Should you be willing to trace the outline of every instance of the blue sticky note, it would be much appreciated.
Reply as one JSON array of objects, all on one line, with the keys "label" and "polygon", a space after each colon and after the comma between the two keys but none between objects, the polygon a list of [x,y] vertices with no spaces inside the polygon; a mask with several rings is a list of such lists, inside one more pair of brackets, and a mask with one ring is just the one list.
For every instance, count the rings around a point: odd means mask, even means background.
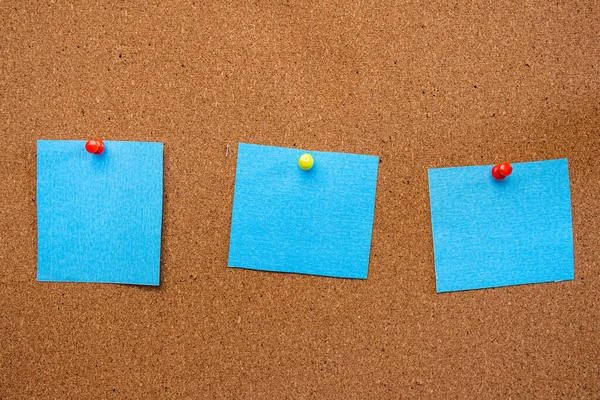
[{"label": "blue sticky note", "polygon": [[491,174],[491,165],[485,166],[433,169],[429,169],[429,183],[437,292],[444,292],[524,284],[570,280],[574,279],[574,268],[570,188],[567,159],[513,164],[513,173],[504,180],[495,180]]},{"label": "blue sticky note", "polygon": [[50,141],[42,140],[37,142],[38,281],[122,283],[126,284],[159,285],[163,183],[163,143],[147,143],[106,141],[104,154],[94,155],[85,151],[85,141]]},{"label": "blue sticky note", "polygon": [[366,279],[368,272],[378,166],[378,157],[364,155],[324,152],[308,152],[314,157],[314,166],[308,172],[299,168],[298,159],[305,151],[293,149],[239,143],[238,152],[228,266],[269,271],[287,272],[325,276]]}]

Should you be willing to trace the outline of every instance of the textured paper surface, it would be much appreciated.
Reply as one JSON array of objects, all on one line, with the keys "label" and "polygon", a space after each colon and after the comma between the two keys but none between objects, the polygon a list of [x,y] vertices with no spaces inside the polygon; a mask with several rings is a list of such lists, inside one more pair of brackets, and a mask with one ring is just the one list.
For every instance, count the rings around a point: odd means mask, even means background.
[{"label": "textured paper surface", "polygon": [[364,155],[310,151],[316,164],[307,172],[299,168],[297,162],[303,150],[239,143],[235,186],[229,256],[229,266],[260,270],[286,272],[350,278],[367,278],[371,242],[378,163],[378,157]]},{"label": "textured paper surface", "polygon": [[85,141],[51,141],[39,140],[37,147],[38,264],[38,281],[49,281],[95,282],[158,285],[160,277],[160,260],[162,205],[163,151],[162,143],[147,143],[107,141],[103,155],[92,155],[84,150]]},{"label": "textured paper surface", "polygon": [[429,169],[429,180],[437,291],[442,292],[574,279],[574,269],[570,190],[567,159],[554,160],[513,164],[513,173],[504,180],[496,180],[491,175],[491,166]]}]

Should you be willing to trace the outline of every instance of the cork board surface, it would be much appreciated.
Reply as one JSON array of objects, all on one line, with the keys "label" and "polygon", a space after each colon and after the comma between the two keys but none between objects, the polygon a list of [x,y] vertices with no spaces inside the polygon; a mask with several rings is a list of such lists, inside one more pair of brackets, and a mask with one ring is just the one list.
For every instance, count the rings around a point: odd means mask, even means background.
[{"label": "cork board surface", "polygon": [[[0,5],[0,399],[269,398],[600,398],[600,233],[600,162],[600,3],[593,1],[295,1],[205,2],[199,1],[73,2],[51,0],[39,2],[2,1]],[[37,139],[86,139],[94,136],[109,140],[164,141],[164,214],[160,287],[36,282],[35,151]],[[226,268],[237,142],[378,155],[380,160],[369,278],[365,281],[272,273]],[[563,158],[570,159],[575,261],[575,281],[436,295],[426,168]]]}]

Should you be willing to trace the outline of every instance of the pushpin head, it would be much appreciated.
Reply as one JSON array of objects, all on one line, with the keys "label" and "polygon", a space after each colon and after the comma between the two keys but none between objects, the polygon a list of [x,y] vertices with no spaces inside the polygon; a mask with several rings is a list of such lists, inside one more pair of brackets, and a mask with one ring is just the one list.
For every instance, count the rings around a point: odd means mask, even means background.
[{"label": "pushpin head", "polygon": [[298,164],[301,169],[305,170],[309,170],[313,167],[314,163],[314,159],[313,158],[310,154],[306,153],[302,155],[301,155],[298,161]]},{"label": "pushpin head", "polygon": [[85,149],[90,153],[99,155],[103,153],[104,149],[104,145],[101,139],[93,139],[92,140],[88,140],[85,145]]},{"label": "pushpin head", "polygon": [[505,163],[507,162],[500,164],[498,169],[499,173],[505,177],[509,176],[512,172],[513,169],[510,163]]},{"label": "pushpin head", "polygon": [[495,179],[499,180],[503,180],[504,179],[512,173],[512,168],[511,164],[507,163],[501,163],[503,164],[498,164],[493,167],[492,170],[492,175]]}]

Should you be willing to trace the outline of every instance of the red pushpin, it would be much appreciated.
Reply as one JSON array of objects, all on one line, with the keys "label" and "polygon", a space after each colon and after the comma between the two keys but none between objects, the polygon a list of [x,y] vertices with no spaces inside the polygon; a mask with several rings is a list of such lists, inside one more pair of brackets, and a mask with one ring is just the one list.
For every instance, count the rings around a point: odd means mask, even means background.
[{"label": "red pushpin", "polygon": [[503,164],[498,164],[493,167],[492,170],[492,175],[495,179],[499,180],[503,180],[504,179],[512,173],[512,169],[513,169],[510,163],[501,163]]},{"label": "red pushpin", "polygon": [[92,140],[88,140],[85,145],[85,149],[90,153],[99,155],[103,153],[104,149],[104,145],[101,139],[93,139]]}]

